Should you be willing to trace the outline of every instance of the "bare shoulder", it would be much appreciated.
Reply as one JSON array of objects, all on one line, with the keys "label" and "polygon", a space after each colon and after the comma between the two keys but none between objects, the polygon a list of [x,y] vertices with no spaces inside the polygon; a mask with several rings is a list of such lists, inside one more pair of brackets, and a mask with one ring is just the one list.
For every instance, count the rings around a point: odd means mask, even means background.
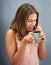
[{"label": "bare shoulder", "polygon": [[15,34],[13,30],[12,29],[8,29],[6,32],[6,40],[10,40],[8,41],[13,40],[17,39],[15,38]]},{"label": "bare shoulder", "polygon": [[11,36],[15,36],[15,34],[13,30],[12,29],[8,29],[6,32],[6,35]]}]

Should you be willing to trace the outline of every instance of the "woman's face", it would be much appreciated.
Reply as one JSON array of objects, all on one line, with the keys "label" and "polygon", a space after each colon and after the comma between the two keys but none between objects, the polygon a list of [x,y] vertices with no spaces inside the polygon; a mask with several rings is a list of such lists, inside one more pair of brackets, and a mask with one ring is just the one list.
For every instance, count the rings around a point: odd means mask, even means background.
[{"label": "woman's face", "polygon": [[27,21],[26,22],[26,30],[30,32],[31,31],[32,31],[36,23],[37,18],[37,14],[35,13],[31,13],[33,14],[30,14]]}]

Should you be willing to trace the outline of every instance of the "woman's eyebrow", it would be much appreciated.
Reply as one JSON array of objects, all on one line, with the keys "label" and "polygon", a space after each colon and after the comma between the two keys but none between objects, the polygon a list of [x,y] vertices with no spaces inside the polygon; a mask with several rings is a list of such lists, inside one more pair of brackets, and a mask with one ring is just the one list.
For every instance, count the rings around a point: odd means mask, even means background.
[{"label": "woman's eyebrow", "polygon": [[28,20],[33,21],[38,20],[36,19],[32,20],[34,19],[30,19]]}]

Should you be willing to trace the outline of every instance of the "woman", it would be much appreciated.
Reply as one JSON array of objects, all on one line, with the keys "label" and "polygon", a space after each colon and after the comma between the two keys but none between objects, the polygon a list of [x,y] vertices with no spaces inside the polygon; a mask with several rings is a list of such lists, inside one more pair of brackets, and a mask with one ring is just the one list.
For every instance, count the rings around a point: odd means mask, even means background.
[{"label": "woman", "polygon": [[[45,40],[45,36],[42,30],[42,29],[38,24],[39,14],[35,7],[32,5],[28,3],[24,3],[26,4],[23,4],[19,7],[13,20],[11,23],[11,25],[9,29],[7,30],[6,35],[6,47],[9,60],[11,65],[39,65],[39,62],[38,57],[40,60],[44,60],[44,59],[46,55],[46,50],[44,42]],[[41,31],[40,35],[41,39],[40,43],[36,43],[34,38],[31,33],[33,32],[33,30]],[[43,41],[42,39],[43,37]]]}]

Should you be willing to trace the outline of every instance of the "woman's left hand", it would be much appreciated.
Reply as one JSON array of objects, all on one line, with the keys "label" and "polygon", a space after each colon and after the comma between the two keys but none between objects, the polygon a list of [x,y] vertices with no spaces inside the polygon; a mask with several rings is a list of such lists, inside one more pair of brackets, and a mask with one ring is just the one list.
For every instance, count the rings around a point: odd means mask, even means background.
[{"label": "woman's left hand", "polygon": [[40,36],[41,40],[45,41],[46,40],[45,35],[41,30]]}]

